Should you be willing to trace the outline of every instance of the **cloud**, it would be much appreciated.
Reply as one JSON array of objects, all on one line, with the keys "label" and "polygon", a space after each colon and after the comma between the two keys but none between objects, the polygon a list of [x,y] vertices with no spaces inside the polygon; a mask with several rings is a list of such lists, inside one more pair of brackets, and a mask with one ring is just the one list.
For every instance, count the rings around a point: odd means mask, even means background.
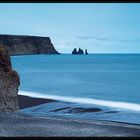
[{"label": "cloud", "polygon": [[136,39],[132,38],[131,39],[127,38],[115,38],[107,37],[103,37],[89,36],[78,36],[77,39],[86,40],[91,40],[92,39],[100,41],[111,41],[124,42],[140,42],[140,39]]}]

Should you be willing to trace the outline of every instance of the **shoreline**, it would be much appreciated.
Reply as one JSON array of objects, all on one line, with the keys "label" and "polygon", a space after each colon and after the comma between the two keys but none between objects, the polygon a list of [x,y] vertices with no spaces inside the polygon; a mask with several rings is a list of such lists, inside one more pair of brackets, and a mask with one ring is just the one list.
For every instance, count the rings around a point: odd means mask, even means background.
[{"label": "shoreline", "polygon": [[[20,112],[8,113],[0,113],[0,121],[1,119],[0,128],[0,137],[32,137],[40,137],[38,136],[45,137],[80,137],[107,137],[139,137],[140,135],[140,125],[124,123],[120,122],[99,120],[88,121],[74,118],[63,118],[55,116],[51,116],[47,115],[45,116],[41,116],[31,115],[25,112],[25,113],[18,111]],[[51,102],[57,103],[57,101],[48,99],[38,98],[31,97],[22,95],[18,95],[19,100],[20,104],[20,110],[29,109],[38,105],[42,105],[48,102],[48,106]],[[102,111],[95,108],[94,109],[96,110],[87,110],[90,111]]]},{"label": "shoreline", "polygon": [[94,122],[82,121],[84,120],[69,119],[50,117],[38,117],[24,114],[16,113],[0,113],[0,118],[1,122],[0,127],[0,137],[139,137],[140,135],[140,124],[139,126],[131,125],[120,123],[105,121],[101,121],[95,120]]},{"label": "shoreline", "polygon": [[40,98],[27,96],[23,95],[18,95],[19,109],[22,109],[31,107],[39,105],[46,103],[52,102],[56,100],[48,99]]},{"label": "shoreline", "polygon": [[[40,105],[41,105],[54,102],[55,103],[62,102],[60,101],[59,101],[51,99],[40,98],[27,96],[25,95],[18,95],[19,103],[19,110],[25,109],[26,110],[30,109],[30,107],[33,108],[37,109],[35,108],[38,107]],[[80,107],[82,108],[74,107],[76,108],[72,108],[70,112],[69,110],[69,113],[87,113],[85,112],[91,113],[104,111],[102,109],[98,107],[97,109],[96,107],[90,108],[84,108]],[[119,123],[128,125],[132,125],[130,124],[140,126],[140,124],[135,123],[123,122],[116,121],[110,120],[98,120],[101,121],[105,121],[113,123]],[[71,107],[61,107],[60,105],[60,109],[56,109],[51,111],[51,112],[55,112],[53,113],[69,109]],[[107,111],[107,113],[115,113],[118,111]],[[93,121],[89,119],[88,121],[91,122],[89,121]],[[44,117],[45,116],[41,116],[39,117]],[[78,117],[77,120],[80,120]],[[58,116],[61,118],[64,118],[62,117]],[[33,116],[35,115],[30,115]],[[38,117],[40,116],[36,116]]]}]

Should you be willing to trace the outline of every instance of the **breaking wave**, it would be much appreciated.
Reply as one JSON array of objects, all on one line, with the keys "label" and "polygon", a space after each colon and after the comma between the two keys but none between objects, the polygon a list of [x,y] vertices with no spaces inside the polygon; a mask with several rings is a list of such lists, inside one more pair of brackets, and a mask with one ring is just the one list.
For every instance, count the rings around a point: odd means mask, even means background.
[{"label": "breaking wave", "polygon": [[113,101],[105,100],[101,100],[90,98],[73,97],[67,96],[51,95],[47,94],[45,95],[41,93],[37,92],[31,92],[23,91],[19,91],[19,95],[25,95],[27,96],[41,98],[50,99],[62,101],[76,103],[86,104],[90,104],[102,106],[111,107],[124,109],[129,110],[136,111],[140,111],[140,104],[131,103],[125,102]]}]

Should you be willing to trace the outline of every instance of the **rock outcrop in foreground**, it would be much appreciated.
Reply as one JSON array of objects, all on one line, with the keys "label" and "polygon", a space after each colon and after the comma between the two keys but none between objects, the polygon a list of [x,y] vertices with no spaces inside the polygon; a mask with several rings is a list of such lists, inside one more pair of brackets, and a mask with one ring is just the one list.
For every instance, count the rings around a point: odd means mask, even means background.
[{"label": "rock outcrop in foreground", "polygon": [[50,38],[48,37],[29,36],[25,35],[0,35],[0,45],[2,45],[6,46],[7,50],[8,50],[10,55],[15,55],[32,54],[59,54],[56,50],[51,42]]},{"label": "rock outcrop in foreground", "polygon": [[19,109],[18,102],[18,88],[20,84],[20,81],[18,73],[16,71],[12,70],[12,67],[10,58],[9,54],[7,50],[4,46],[0,45],[0,112],[8,112],[17,111]]}]

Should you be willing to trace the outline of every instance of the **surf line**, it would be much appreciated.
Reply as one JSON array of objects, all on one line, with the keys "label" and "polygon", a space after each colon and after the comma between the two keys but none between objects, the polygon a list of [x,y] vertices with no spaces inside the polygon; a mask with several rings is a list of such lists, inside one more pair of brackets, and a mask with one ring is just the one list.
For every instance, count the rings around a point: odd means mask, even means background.
[{"label": "surf line", "polygon": [[131,103],[125,102],[113,101],[105,100],[101,100],[89,98],[72,97],[68,96],[51,95],[46,94],[46,95],[41,94],[43,93],[36,92],[20,91],[19,90],[19,95],[23,95],[32,97],[43,98],[56,100],[61,101],[69,102],[74,103],[87,104],[91,104],[96,105],[109,107],[118,108],[129,110],[138,111],[140,112],[140,104]]}]

